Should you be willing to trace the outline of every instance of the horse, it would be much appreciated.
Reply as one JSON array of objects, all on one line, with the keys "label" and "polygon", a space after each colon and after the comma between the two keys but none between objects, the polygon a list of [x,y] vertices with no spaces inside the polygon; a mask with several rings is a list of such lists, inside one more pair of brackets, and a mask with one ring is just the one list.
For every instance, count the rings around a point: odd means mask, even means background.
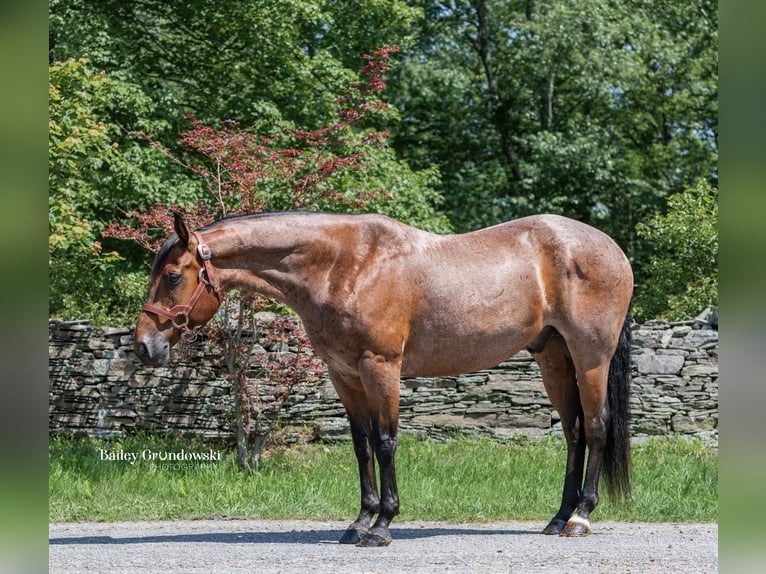
[{"label": "horse", "polygon": [[[619,499],[630,494],[629,451],[630,322],[628,315],[634,280],[628,258],[609,236],[586,224],[554,214],[533,215],[464,234],[440,235],[422,231],[382,215],[282,212],[228,217],[191,232],[182,216],[174,214],[174,232],[160,247],[154,259],[148,295],[135,329],[135,352],[140,361],[153,367],[168,363],[171,348],[182,338],[192,340],[217,311],[228,289],[255,292],[288,305],[298,314],[316,353],[326,363],[330,379],[347,412],[359,473],[361,496],[360,513],[343,534],[340,543],[370,547],[387,546],[392,540],[389,528],[400,507],[395,470],[401,377],[451,376],[492,367],[526,348],[538,362],[548,398],[559,414],[567,447],[566,468],[560,507],[542,533],[563,536],[588,536],[591,532],[589,517],[597,505],[600,474],[603,469],[609,494]],[[376,461],[379,467],[380,489],[377,484]]]}]

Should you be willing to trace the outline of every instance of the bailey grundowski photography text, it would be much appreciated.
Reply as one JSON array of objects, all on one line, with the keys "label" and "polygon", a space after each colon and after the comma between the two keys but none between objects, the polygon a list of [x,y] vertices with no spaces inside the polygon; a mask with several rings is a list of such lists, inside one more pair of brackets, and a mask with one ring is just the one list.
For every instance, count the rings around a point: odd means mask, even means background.
[{"label": "bailey grundowski photography text", "polygon": [[221,452],[211,449],[204,452],[187,451],[183,448],[177,451],[156,451],[146,448],[138,452],[116,449],[112,450],[101,448],[99,452],[100,461],[115,462],[125,462],[132,465],[139,461],[146,461],[158,469],[179,470],[187,470],[198,469],[204,466],[209,466],[223,459]]}]

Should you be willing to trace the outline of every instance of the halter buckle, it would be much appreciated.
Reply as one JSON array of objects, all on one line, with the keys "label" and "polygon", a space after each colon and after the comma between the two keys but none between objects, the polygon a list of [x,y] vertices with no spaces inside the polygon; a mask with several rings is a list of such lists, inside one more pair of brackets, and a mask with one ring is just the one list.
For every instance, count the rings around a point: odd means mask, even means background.
[{"label": "halter buckle", "polygon": [[211,259],[212,253],[208,245],[204,243],[199,243],[197,247],[198,254],[203,261],[207,261]]}]

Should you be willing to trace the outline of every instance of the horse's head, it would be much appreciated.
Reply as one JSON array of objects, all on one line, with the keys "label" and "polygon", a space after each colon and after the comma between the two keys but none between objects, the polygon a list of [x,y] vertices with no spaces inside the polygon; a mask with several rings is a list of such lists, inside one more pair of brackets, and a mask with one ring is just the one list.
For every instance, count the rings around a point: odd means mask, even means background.
[{"label": "horse's head", "polygon": [[207,323],[218,310],[223,296],[210,263],[211,251],[198,232],[190,232],[182,216],[175,214],[174,220],[175,234],[166,240],[158,252],[153,265],[147,302],[143,307],[135,332],[135,352],[143,364],[159,367],[168,361],[170,348],[183,338],[190,341],[196,338],[195,328]]}]

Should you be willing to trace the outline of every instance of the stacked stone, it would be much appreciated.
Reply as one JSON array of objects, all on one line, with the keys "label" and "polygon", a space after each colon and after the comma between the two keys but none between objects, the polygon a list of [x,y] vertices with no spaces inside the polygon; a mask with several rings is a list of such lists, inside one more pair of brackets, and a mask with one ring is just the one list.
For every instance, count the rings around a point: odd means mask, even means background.
[{"label": "stacked stone", "polygon": [[696,436],[709,443],[717,444],[718,436],[718,330],[700,327],[699,320],[674,323],[659,321],[650,321],[633,331],[633,370],[631,404],[633,436],[638,438],[651,436],[676,434]]},{"label": "stacked stone", "polygon": [[49,428],[50,432],[69,431],[82,431],[99,436],[119,435],[128,430],[171,430],[195,433],[210,437],[221,437],[230,435],[231,392],[229,382],[219,375],[216,358],[204,347],[174,362],[172,366],[153,369],[141,366],[133,352],[133,328],[113,328],[95,329],[86,321],[67,322],[49,321]]},{"label": "stacked stone", "polygon": [[[80,431],[105,436],[132,430],[190,432],[209,437],[231,437],[233,432],[233,400],[231,383],[226,374],[222,353],[201,337],[196,343],[175,350],[171,366],[154,369],[141,366],[133,355],[133,328],[94,329],[87,321],[49,322],[49,427],[51,432]],[[652,321],[633,328],[632,434],[639,441],[651,436],[677,434],[698,437],[711,444],[718,444],[718,332],[700,320],[675,323]],[[402,379],[400,424],[403,431],[446,439],[457,432],[506,439],[518,436],[535,437],[561,432],[558,416],[546,396],[538,366],[525,350],[492,369],[455,377]],[[306,436],[328,440],[350,438],[343,408],[327,377],[317,382],[296,385],[284,407],[284,424],[297,430],[292,435],[305,440]],[[265,402],[280,389],[266,379],[258,382]],[[292,353],[296,350],[284,344],[280,348],[268,347],[269,352]],[[261,340],[253,352],[267,352]]]}]

